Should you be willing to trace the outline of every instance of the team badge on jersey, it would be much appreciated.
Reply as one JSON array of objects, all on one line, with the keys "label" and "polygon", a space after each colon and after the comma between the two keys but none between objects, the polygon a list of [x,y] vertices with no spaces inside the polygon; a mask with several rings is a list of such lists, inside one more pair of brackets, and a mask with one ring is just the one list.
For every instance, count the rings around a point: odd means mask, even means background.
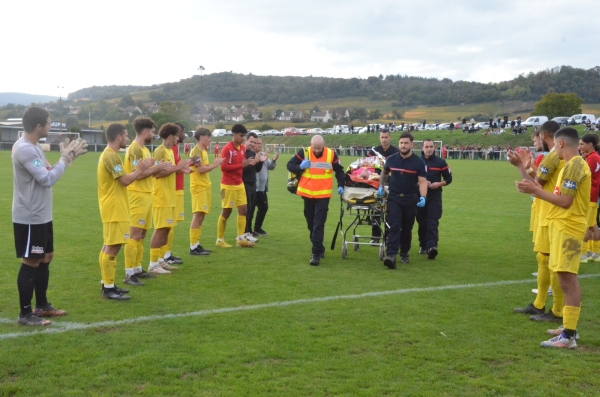
[{"label": "team badge on jersey", "polygon": [[574,190],[576,189],[577,185],[577,184],[575,181],[565,180],[563,184],[563,187],[567,189]]},{"label": "team badge on jersey", "polygon": [[134,161],[133,159],[132,165],[136,167],[138,166],[138,161],[136,158]]},{"label": "team badge on jersey", "polygon": [[122,166],[119,164],[118,164],[113,167],[115,173],[121,173],[123,170]]},{"label": "team badge on jersey", "polygon": [[34,159],[33,162],[34,167],[37,168],[41,166],[42,166],[42,161],[39,159]]},{"label": "team badge on jersey", "polygon": [[549,170],[548,168],[544,166],[540,166],[540,173],[546,175],[548,174]]}]

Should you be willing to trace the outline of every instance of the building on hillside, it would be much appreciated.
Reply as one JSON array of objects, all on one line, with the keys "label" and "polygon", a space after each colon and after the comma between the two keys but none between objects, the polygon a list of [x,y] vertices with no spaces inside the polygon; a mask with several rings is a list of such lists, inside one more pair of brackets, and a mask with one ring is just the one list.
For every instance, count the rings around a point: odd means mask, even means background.
[{"label": "building on hillside", "polygon": [[332,119],[340,119],[345,118],[349,119],[350,117],[350,112],[348,108],[333,108],[329,110]]},{"label": "building on hillside", "polygon": [[294,111],[286,110],[281,112],[279,116],[277,117],[275,111],[273,114],[273,118],[277,120],[284,121],[296,120],[300,120],[304,119],[304,115],[303,112],[299,111]]},{"label": "building on hillside", "polygon": [[226,121],[242,122],[244,119],[243,112],[244,114],[244,109],[240,108],[235,111],[224,116]]},{"label": "building on hillside", "polygon": [[143,114],[142,110],[139,107],[135,106],[128,106],[123,109],[124,113],[126,113],[131,117],[134,113],[134,112],[138,114],[139,115]]},{"label": "building on hillside", "polygon": [[329,111],[323,112],[318,112],[314,111],[311,115],[311,121],[316,122],[321,122],[325,123],[329,121],[331,118],[331,114],[330,116]]}]

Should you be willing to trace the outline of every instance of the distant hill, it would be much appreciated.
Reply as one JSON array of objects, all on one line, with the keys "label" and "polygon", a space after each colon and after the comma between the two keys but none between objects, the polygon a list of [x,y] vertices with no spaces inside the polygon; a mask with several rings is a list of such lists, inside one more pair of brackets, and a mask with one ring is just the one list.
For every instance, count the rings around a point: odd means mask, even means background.
[{"label": "distant hill", "polygon": [[[401,75],[371,76],[366,79],[352,78],[348,79],[320,77],[264,76],[237,74],[229,72],[215,73],[203,76],[203,102],[253,102],[260,106],[268,103],[277,104],[292,104],[360,96],[375,101],[388,101],[395,107],[427,105],[432,106],[443,106],[502,101],[536,101],[549,91],[559,93],[574,92],[583,98],[584,103],[600,103],[600,66],[589,69],[574,68],[569,66],[561,66],[535,73],[523,74],[509,81],[487,84],[446,79],[429,78]],[[201,86],[200,75],[174,83],[166,83],[149,87],[121,86],[91,87],[69,94],[69,100],[87,98],[92,100],[116,98],[135,91],[152,90],[149,94],[149,100],[154,102],[171,101],[185,101],[189,103],[197,103],[200,99]]]},{"label": "distant hill", "polygon": [[37,95],[21,93],[16,93],[9,92],[5,93],[0,93],[0,107],[10,103],[15,104],[24,105],[26,106],[32,103],[44,103],[54,101],[60,98],[59,97],[53,96],[41,95]]}]

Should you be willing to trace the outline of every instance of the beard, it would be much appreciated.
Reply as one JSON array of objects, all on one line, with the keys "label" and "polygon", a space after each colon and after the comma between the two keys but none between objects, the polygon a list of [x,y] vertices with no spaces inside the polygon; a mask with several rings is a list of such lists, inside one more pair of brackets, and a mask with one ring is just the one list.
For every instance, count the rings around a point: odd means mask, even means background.
[{"label": "beard", "polygon": [[544,140],[542,143],[542,148],[544,152],[548,152],[550,150],[546,142]]},{"label": "beard", "polygon": [[402,149],[402,148],[399,150],[402,155],[406,155],[410,153],[411,151],[411,149]]}]

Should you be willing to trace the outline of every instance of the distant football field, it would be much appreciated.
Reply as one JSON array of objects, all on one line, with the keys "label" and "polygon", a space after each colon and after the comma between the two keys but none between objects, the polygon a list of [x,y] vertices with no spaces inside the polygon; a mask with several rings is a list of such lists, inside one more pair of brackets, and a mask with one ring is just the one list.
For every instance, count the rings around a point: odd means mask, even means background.
[{"label": "distant football field", "polygon": [[[186,262],[175,273],[147,281],[144,287],[131,287],[131,301],[108,301],[101,298],[98,256],[103,240],[97,200],[96,169],[100,153],[89,153],[74,162],[54,188],[55,259],[52,263],[48,297],[53,306],[69,311],[66,317],[52,319],[52,325],[43,329],[16,325],[18,302],[16,279],[20,262],[15,256],[11,218],[12,174],[10,151],[0,152],[0,204],[1,238],[0,297],[0,396],[70,396],[107,395],[248,396],[271,395],[298,396],[597,396],[600,389],[600,263],[581,266],[583,302],[579,325],[580,341],[575,352],[540,348],[540,342],[551,338],[544,332],[556,324],[534,322],[511,311],[533,301],[536,282],[531,273],[537,270],[529,229],[530,198],[515,191],[516,170],[504,161],[450,161],[454,182],[445,189],[438,258],[434,262],[419,254],[415,223],[410,263],[390,272],[381,262],[376,247],[362,246],[342,260],[340,235],[334,251],[328,250],[341,211],[337,194],[331,200],[325,238],[326,256],[319,267],[308,266],[311,250],[300,198],[285,190],[288,155],[283,155],[269,179],[269,211],[263,228],[269,233],[252,249],[214,247],[219,207],[220,170],[212,171],[213,195],[212,208],[204,223],[201,244],[214,252],[208,257],[188,256],[191,201],[186,177],[186,219],[176,227],[173,251]],[[117,263],[117,285],[124,287],[123,249]],[[229,221],[225,240],[235,243],[235,217]],[[148,264],[149,237],[145,240],[144,267]],[[58,161],[58,153],[49,153],[50,163]],[[354,158],[346,157],[341,160],[346,167]],[[370,227],[363,226],[360,233],[370,234]]]}]

